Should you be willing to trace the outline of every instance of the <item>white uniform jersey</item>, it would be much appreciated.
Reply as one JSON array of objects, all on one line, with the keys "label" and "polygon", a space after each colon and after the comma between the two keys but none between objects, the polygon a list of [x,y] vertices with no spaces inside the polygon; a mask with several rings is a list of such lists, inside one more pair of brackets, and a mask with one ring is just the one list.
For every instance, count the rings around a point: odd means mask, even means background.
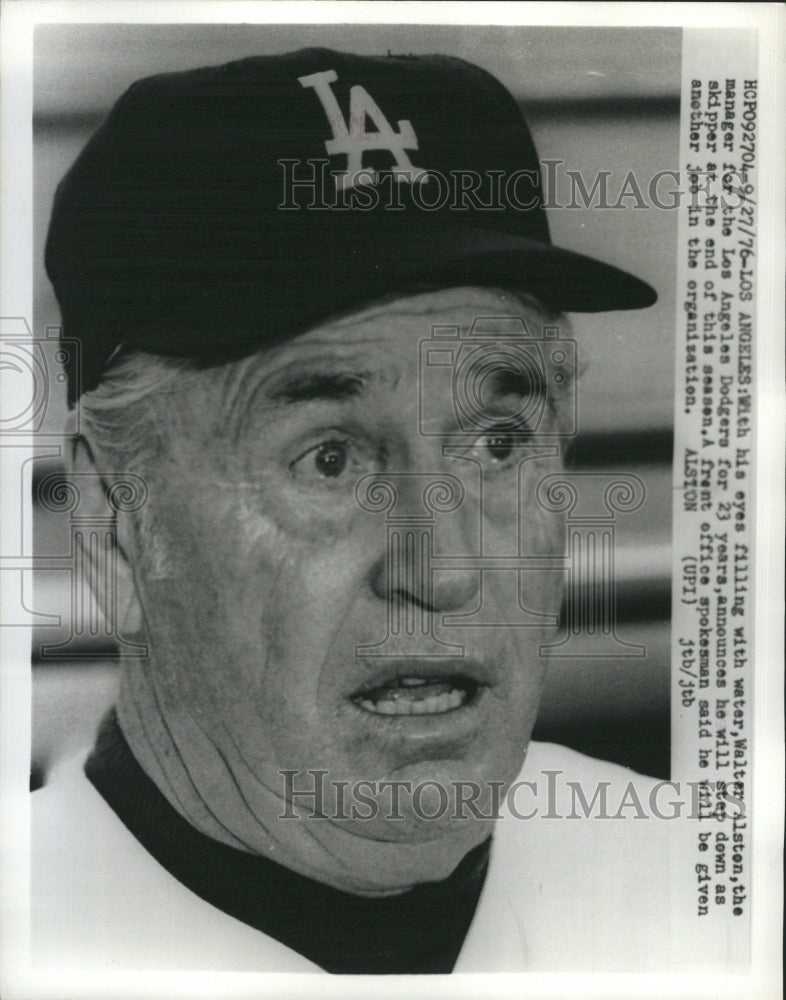
[{"label": "white uniform jersey", "polygon": [[[652,814],[649,803],[657,782],[615,765],[597,761],[558,745],[531,743],[517,791],[496,823],[487,876],[474,918],[453,971],[631,971],[668,967],[669,911],[669,830],[673,824]],[[303,956],[204,901],[169,874],[128,831],[83,773],[87,750],[55,772],[49,785],[33,794],[31,956],[33,967],[81,970],[156,969],[297,972],[322,971]],[[607,805],[592,798],[599,789]]]}]

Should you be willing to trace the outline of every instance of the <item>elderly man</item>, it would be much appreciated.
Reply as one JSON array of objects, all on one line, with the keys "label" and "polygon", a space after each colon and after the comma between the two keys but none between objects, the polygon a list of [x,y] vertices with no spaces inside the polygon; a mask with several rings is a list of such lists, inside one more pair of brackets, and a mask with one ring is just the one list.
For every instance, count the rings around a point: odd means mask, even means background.
[{"label": "elderly man", "polygon": [[[652,901],[642,910],[643,872],[658,868],[652,824],[570,822],[554,788],[563,773],[587,793],[627,783],[631,774],[560,748],[528,745],[544,675],[543,645],[560,609],[564,543],[561,514],[542,500],[545,477],[560,470],[561,441],[571,430],[573,356],[565,312],[645,307],[655,292],[633,276],[551,245],[539,194],[537,155],[514,99],[484,70],[447,57],[358,57],[321,49],[140,80],[122,97],[58,189],[46,252],[67,335],[82,341],[81,371],[69,371],[71,397],[82,417],[72,456],[85,503],[100,515],[118,475],[144,484],[144,502],[117,511],[110,616],[148,652],[125,661],[117,704],[101,726],[95,745],[35,795],[33,941],[36,962],[90,968],[194,968],[406,973],[608,966],[610,948],[628,968],[640,966],[662,917]],[[534,556],[526,571],[507,572],[495,558]]]}]

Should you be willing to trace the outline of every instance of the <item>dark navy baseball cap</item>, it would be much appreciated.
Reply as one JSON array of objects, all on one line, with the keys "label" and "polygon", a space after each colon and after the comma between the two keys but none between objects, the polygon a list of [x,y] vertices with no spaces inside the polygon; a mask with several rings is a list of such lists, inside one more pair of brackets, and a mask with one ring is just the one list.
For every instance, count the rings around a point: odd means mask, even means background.
[{"label": "dark navy baseball cap", "polygon": [[430,287],[499,286],[532,294],[553,310],[589,312],[647,307],[657,299],[653,288],[616,267],[552,245],[543,204],[537,152],[517,102],[493,76],[464,60],[439,55],[366,57],[319,48],[140,79],[121,97],[56,190],[45,263],[60,303],[64,335],[81,341],[81,377],[69,372],[70,398],[97,385],[111,355],[121,346],[211,363],[247,353],[296,335],[332,316],[388,295]]}]

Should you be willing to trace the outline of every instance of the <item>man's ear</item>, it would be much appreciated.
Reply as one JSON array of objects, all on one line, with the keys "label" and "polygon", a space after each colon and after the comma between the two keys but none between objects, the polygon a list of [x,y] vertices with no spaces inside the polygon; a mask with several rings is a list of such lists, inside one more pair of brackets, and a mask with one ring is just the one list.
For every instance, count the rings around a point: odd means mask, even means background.
[{"label": "man's ear", "polygon": [[[128,638],[143,631],[143,615],[129,554],[130,546],[124,545],[123,531],[117,515],[112,509],[107,496],[107,478],[108,468],[101,469],[96,457],[96,452],[87,438],[81,434],[73,436],[70,458],[70,471],[74,477],[74,483],[80,495],[79,517],[107,519],[111,516],[114,531],[108,532],[112,553],[96,551],[98,547],[80,542],[83,564],[89,574],[88,580],[95,599],[108,624],[114,622],[120,636]],[[111,561],[115,586],[106,587],[107,556]],[[80,536],[83,540],[87,533]]]}]

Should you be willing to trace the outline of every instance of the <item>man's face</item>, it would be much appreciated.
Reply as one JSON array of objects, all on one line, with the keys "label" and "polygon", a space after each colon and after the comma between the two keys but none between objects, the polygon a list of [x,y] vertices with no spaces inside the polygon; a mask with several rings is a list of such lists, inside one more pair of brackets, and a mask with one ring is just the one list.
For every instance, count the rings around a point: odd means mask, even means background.
[{"label": "man's face", "polygon": [[[420,346],[435,325],[469,327],[476,316],[524,316],[536,336],[543,321],[510,295],[467,288],[406,298],[321,326],[281,346],[216,372],[190,373],[166,405],[166,457],[150,475],[152,535],[142,534],[135,573],[151,645],[158,702],[172,732],[197,731],[225,760],[247,799],[284,809],[282,769],[301,772],[295,787],[313,787],[305,772],[326,769],[330,781],[438,781],[454,802],[453,782],[472,781],[485,788],[477,804],[487,803],[487,782],[510,782],[519,771],[538,706],[544,668],[539,651],[549,619],[529,616],[530,627],[504,627],[524,619],[522,608],[554,617],[560,605],[561,573],[557,570],[479,572],[478,564],[436,569],[429,587],[422,550],[396,541],[384,507],[374,512],[355,495],[361,476],[394,474],[395,517],[422,518],[410,537],[425,537],[432,523],[434,556],[562,555],[562,524],[539,506],[534,493],[539,478],[558,467],[556,457],[533,457],[538,440],[516,421],[529,388],[504,368],[484,386],[485,409],[476,428],[459,439],[451,369],[429,383],[429,397],[419,413]],[[438,836],[438,825],[417,819],[402,796],[403,821],[368,820],[352,827],[361,837],[428,841]],[[464,497],[452,512],[431,514],[422,501],[424,485],[447,475],[461,482]],[[222,785],[205,779],[204,797],[212,796],[214,814],[222,816]],[[547,404],[539,430],[556,430],[558,412]],[[443,616],[477,614],[466,626],[443,622]],[[388,638],[389,621],[398,613],[404,626]],[[422,809],[434,812],[436,800],[426,795]],[[199,761],[186,763],[199,776]]]}]

